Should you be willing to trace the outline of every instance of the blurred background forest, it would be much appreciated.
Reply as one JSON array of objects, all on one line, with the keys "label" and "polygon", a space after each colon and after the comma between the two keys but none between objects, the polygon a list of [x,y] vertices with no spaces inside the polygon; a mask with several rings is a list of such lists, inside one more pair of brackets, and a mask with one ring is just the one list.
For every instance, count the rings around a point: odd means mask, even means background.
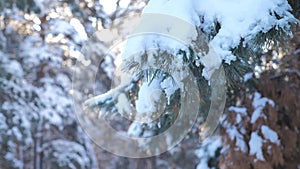
[{"label": "blurred background forest", "polygon": [[[83,99],[87,99],[86,93],[93,89],[93,84],[85,84],[86,79],[81,79],[72,83],[72,73],[76,67],[76,63],[88,65],[90,70],[85,70],[86,78],[90,78],[88,73],[97,70],[97,79],[96,83],[98,94],[106,92],[110,89],[114,64],[114,56],[104,56],[105,49],[114,41],[104,42],[96,38],[95,32],[104,28],[114,30],[118,36],[129,33],[119,28],[123,21],[119,18],[133,16],[142,11],[148,0],[0,0],[0,169],[53,169],[57,168],[72,169],[141,169],[145,168],[174,169],[205,169],[210,168],[241,169],[300,169],[300,68],[300,31],[297,25],[293,26],[293,37],[287,41],[279,41],[262,52],[256,55],[260,56],[253,73],[248,72],[247,76],[241,84],[234,84],[229,88],[226,109],[220,125],[214,136],[199,143],[197,126],[191,132],[186,139],[172,150],[155,157],[140,159],[134,159],[118,157],[94,145],[77,122],[73,105],[72,94]],[[295,18],[300,19],[300,3],[296,0],[290,2]],[[72,90],[72,86],[88,86],[78,91]],[[253,114],[258,111],[262,114],[253,121]]]}]

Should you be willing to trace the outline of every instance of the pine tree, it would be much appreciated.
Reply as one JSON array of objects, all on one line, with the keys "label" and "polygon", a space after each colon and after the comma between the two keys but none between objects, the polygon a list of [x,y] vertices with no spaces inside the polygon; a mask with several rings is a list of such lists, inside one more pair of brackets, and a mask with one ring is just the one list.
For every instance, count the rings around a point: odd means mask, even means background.
[{"label": "pine tree", "polygon": [[[147,137],[160,134],[172,126],[178,114],[180,98],[180,93],[170,74],[162,71],[152,70],[143,70],[142,67],[153,64],[151,57],[156,58],[157,62],[162,63],[170,61],[170,55],[181,58],[197,78],[200,96],[203,100],[199,109],[200,119],[207,116],[209,106],[211,90],[209,75],[209,65],[202,61],[200,53],[204,55],[208,53],[207,48],[201,44],[206,39],[210,41],[219,56],[227,78],[227,108],[240,102],[243,95],[243,90],[250,91],[250,96],[258,95],[254,77],[259,77],[263,70],[270,53],[279,52],[291,36],[292,25],[299,23],[292,14],[292,10],[287,1],[267,2],[240,2],[238,6],[236,2],[222,5],[225,2],[197,2],[190,1],[180,2],[175,0],[166,2],[150,1],[143,13],[161,13],[173,15],[184,18],[195,23],[195,29],[198,33],[190,44],[179,49],[172,45],[168,46],[169,41],[159,36],[149,37],[145,35],[128,42],[125,49],[134,52],[144,50],[136,55],[122,57],[123,64],[121,69],[136,75],[127,85],[116,88],[103,95],[98,96],[88,100],[84,103],[96,114],[107,116],[111,116],[119,113],[132,120],[127,113],[135,112],[137,117],[153,107],[158,108],[157,100],[148,99],[156,93],[161,97],[159,102],[170,99],[162,114],[156,121],[150,123],[132,122],[128,130],[128,135],[135,137]],[[258,153],[253,150],[243,149],[242,142],[246,146],[259,137],[264,142],[268,142],[268,137],[254,132],[264,132],[261,130],[253,131],[253,137],[247,136],[243,128],[233,131],[235,126],[241,127],[241,121],[236,124],[231,121],[235,119],[227,114],[223,116],[222,127],[226,132],[222,134],[224,147],[219,142],[221,135],[210,144],[210,139],[204,141],[198,152],[203,152],[198,155],[201,161],[198,167],[217,168],[221,166],[230,168],[230,162],[225,161],[231,159],[232,151],[236,151],[235,146],[240,147],[243,154],[240,158],[252,159],[253,154]],[[151,24],[152,19],[141,21],[150,29],[155,25],[165,26],[169,21],[163,21],[159,24]],[[236,113],[237,119],[245,119],[244,114]],[[266,164],[259,162],[252,165],[258,167]],[[159,50],[149,52],[147,47],[155,48]],[[190,4],[196,6],[196,14],[192,13],[193,9]],[[164,64],[163,70],[167,70],[168,64]],[[268,131],[272,131],[273,127],[269,126]],[[159,108],[154,113],[160,114]],[[165,156],[161,156],[156,158],[160,160]],[[226,149],[227,145],[232,149]],[[274,158],[278,157],[268,157],[268,159]],[[151,47],[152,42],[156,43]],[[261,126],[265,131],[266,127]],[[221,153],[223,156],[220,162]],[[167,28],[172,30],[172,26]],[[272,57],[277,57],[275,53]],[[276,147],[271,146],[276,151]],[[262,100],[268,99],[262,97]],[[215,141],[219,143],[214,145]],[[136,108],[137,112],[132,109]]]},{"label": "pine tree", "polygon": [[[283,50],[282,46],[291,36],[292,26],[299,23],[292,14],[298,15],[298,1],[290,1],[293,10],[286,0],[270,1],[231,1],[225,2],[217,0],[210,1],[194,0],[182,1],[134,0],[130,1],[74,0],[65,1],[55,0],[2,0],[0,6],[0,168],[96,168],[97,159],[101,168],[140,168],[145,165],[151,168],[190,168],[194,165],[201,169],[208,168],[245,168],[248,164],[255,168],[295,168],[296,162],[291,159],[299,155],[287,148],[281,149],[282,146],[292,145],[293,149],[297,149],[297,132],[282,120],[277,122],[275,116],[289,116],[288,110],[297,110],[297,105],[292,102],[298,98],[292,94],[295,86],[286,91],[294,97],[277,94],[272,90],[262,90],[273,85],[280,91],[284,91],[281,86],[263,81],[259,76],[266,78],[265,72],[271,69],[272,65],[281,66],[287,63],[280,60],[279,55]],[[82,115],[79,109],[74,110],[71,95],[75,100],[76,105],[84,103],[85,108],[92,110],[96,128],[98,119],[104,117],[110,122],[111,126],[125,135],[133,137],[147,138],[164,133],[177,121],[183,99],[194,96],[187,93],[198,93],[200,103],[196,123],[182,143],[163,155],[141,160],[117,157],[94,147],[76,120],[75,113]],[[97,30],[107,28],[119,35],[126,35],[128,30],[123,30],[124,18],[132,17],[146,5],[140,26],[152,29],[160,27],[167,32],[179,30],[181,36],[181,25],[167,25],[171,21],[178,21],[193,27],[187,35],[194,35],[184,45],[169,37],[140,35],[135,38],[130,38],[125,48],[125,52],[143,51],[123,58],[120,68],[127,79],[123,85],[102,95],[111,86],[119,84],[119,79],[113,77],[115,53],[106,54],[108,46],[117,41],[104,42],[102,37],[98,38],[91,35]],[[220,132],[216,136],[203,140],[199,146],[197,135],[203,136],[202,128],[208,116],[213,88],[212,75],[219,71],[219,67],[223,67],[226,77],[227,92],[225,114],[221,119]],[[187,83],[181,85],[173,69],[191,73],[187,78],[195,78],[196,85]],[[278,100],[285,98],[291,102],[289,106],[278,106],[283,115],[276,111]],[[71,71],[75,71],[80,78],[72,82],[73,88],[71,88]],[[285,81],[283,74],[290,70],[288,66],[283,72],[279,72],[279,80]],[[212,50],[211,46],[217,54],[215,58],[206,57]],[[153,145],[158,146],[168,144],[170,139]],[[107,134],[96,131],[100,140]],[[292,118],[291,122],[294,127],[298,125],[296,118]],[[261,143],[261,149],[255,149],[255,141]],[[153,69],[149,63],[162,66]],[[127,149],[122,144],[118,144],[120,150]],[[148,20],[147,13],[155,13]],[[278,73],[275,69],[274,77],[278,79]],[[279,84],[289,84],[284,82],[275,81]],[[148,50],[149,46],[158,50]],[[88,94],[99,95],[93,98]],[[264,104],[256,104],[259,100]],[[156,119],[149,123],[150,118]],[[266,134],[271,133],[272,137]]]},{"label": "pine tree", "polygon": [[[131,75],[136,74],[132,79],[105,94],[97,96],[86,101],[84,106],[96,110],[94,113],[102,115],[106,115],[110,116],[115,113],[119,113],[127,117],[136,108],[137,112],[131,120],[140,116],[144,116],[148,113],[156,113],[160,114],[157,103],[164,103],[164,98],[170,102],[164,108],[161,117],[150,123],[133,123],[129,129],[134,129],[128,133],[140,137],[149,137],[148,133],[153,132],[149,135],[156,135],[162,133],[172,126],[178,114],[178,109],[181,97],[184,97],[183,93],[178,92],[179,87],[175,83],[176,81],[170,72],[160,70],[170,70],[175,65],[171,63],[180,59],[196,78],[199,89],[200,97],[204,100],[199,109],[202,118],[206,118],[210,103],[210,95],[212,91],[212,87],[210,86],[212,74],[222,66],[226,74],[228,90],[234,93],[228,93],[228,102],[234,103],[236,98],[231,98],[237,93],[244,82],[244,77],[247,73],[252,72],[260,63],[264,50],[271,48],[278,49],[279,43],[287,40],[291,35],[291,25],[299,23],[292,14],[290,5],[284,0],[275,2],[271,1],[261,2],[248,1],[242,2],[228,2],[222,6],[223,2],[215,1],[208,2],[196,1],[190,1],[180,2],[175,0],[166,2],[150,1],[144,10],[141,23],[149,27],[150,33],[152,26],[155,31],[155,25],[159,25],[166,29],[160,32],[176,29],[179,25],[173,26],[176,28],[169,27],[167,19],[163,21],[164,14],[182,18],[189,22],[194,26],[192,32],[196,32],[187,45],[179,45],[159,35],[150,37],[146,34],[142,37],[129,39],[128,43],[125,48],[125,54],[123,54],[121,69]],[[209,41],[218,56],[210,60],[204,58],[212,50],[209,46],[201,43]],[[146,17],[147,13],[162,13],[156,18]],[[151,65],[158,65],[162,66],[153,70]],[[137,51],[143,51],[137,54],[132,54]],[[169,87],[163,87],[167,82]],[[254,9],[247,10],[250,6]],[[178,14],[173,11],[181,11]],[[156,47],[156,50],[148,50]],[[193,34],[189,31],[188,35]],[[163,20],[159,22],[157,20]]]},{"label": "pine tree", "polygon": [[[0,138],[0,147],[1,153],[0,164],[0,168],[32,168],[36,169],[45,168],[96,168],[96,162],[91,143],[78,124],[76,118],[71,95],[69,93],[71,89],[71,73],[64,65],[74,56],[64,53],[71,50],[78,51],[85,37],[77,31],[80,21],[69,14],[64,15],[60,14],[51,18],[50,14],[53,10],[64,9],[72,9],[74,13],[79,15],[81,11],[79,11],[77,2],[70,2],[66,8],[62,2],[56,1],[35,1],[1,1],[0,30],[1,37],[0,66],[1,71],[0,80],[0,89],[1,93],[0,104],[1,129]],[[77,23],[76,28],[71,24]]]}]

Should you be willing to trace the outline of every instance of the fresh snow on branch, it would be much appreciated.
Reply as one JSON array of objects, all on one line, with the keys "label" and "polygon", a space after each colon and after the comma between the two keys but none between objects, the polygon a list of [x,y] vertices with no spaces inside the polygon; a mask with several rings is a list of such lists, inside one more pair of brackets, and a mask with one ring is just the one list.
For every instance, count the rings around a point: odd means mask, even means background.
[{"label": "fresh snow on branch", "polygon": [[[199,28],[211,39],[211,45],[218,55],[220,59],[229,64],[238,58],[232,52],[233,49],[238,47],[242,43],[243,46],[250,45],[254,38],[260,33],[265,33],[274,28],[277,30],[280,28],[285,31],[289,31],[291,22],[298,22],[290,12],[291,8],[286,0],[238,0],[232,1],[213,0],[209,1],[199,0],[189,0],[185,1],[177,0],[151,0],[145,8],[142,15],[153,14],[162,14],[161,21],[154,21],[159,22],[163,24],[147,24],[147,30],[152,30],[162,32],[171,32],[177,29],[183,30],[180,35],[192,42],[198,36],[193,36],[197,26]],[[143,49],[147,50],[150,47],[157,46],[162,47],[172,53],[181,49],[186,50],[187,48],[165,39],[165,37],[159,35],[155,36],[151,36],[138,37],[131,41],[129,41],[127,47],[129,47],[130,52],[134,52],[138,49]],[[194,26],[194,31],[189,29],[184,29],[175,24],[179,24],[168,20],[164,20],[163,14],[177,18],[178,18]],[[215,67],[219,67],[221,63],[216,57],[212,62],[216,62]],[[216,31],[216,24],[219,24],[220,29]],[[203,63],[205,67],[209,67],[209,64]],[[142,23],[145,23],[142,16]],[[144,19],[149,20],[146,16]],[[157,43],[154,45],[150,44]]]}]

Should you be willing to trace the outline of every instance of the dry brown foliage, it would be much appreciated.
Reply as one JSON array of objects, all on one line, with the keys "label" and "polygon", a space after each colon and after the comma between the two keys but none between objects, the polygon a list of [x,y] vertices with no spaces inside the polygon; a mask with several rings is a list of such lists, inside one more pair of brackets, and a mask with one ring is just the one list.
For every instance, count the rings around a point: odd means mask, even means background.
[{"label": "dry brown foliage", "polygon": [[[237,148],[236,139],[231,140],[224,126],[221,130],[221,134],[223,137],[223,142],[225,146],[228,146],[227,153],[223,154],[220,160],[219,166],[223,169],[300,169],[300,86],[300,32],[298,32],[292,42],[295,50],[289,55],[287,55],[280,60],[280,67],[277,69],[264,72],[258,82],[257,87],[262,96],[270,99],[274,101],[275,105],[274,107],[267,105],[263,110],[263,114],[268,118],[259,118],[253,125],[250,121],[253,112],[252,101],[249,97],[251,94],[247,93],[242,98],[242,106],[247,108],[247,115],[242,117],[242,121],[238,124],[236,123],[237,113],[232,111],[229,111],[225,120],[230,126],[236,127],[241,134],[248,148],[246,153]],[[264,161],[256,159],[254,155],[249,155],[249,142],[251,133],[255,131],[263,138],[263,135],[259,129],[260,129],[262,125],[268,126],[278,134],[280,141],[280,146],[267,140],[264,139],[262,149],[265,160]],[[241,132],[243,127],[247,132]]]}]

